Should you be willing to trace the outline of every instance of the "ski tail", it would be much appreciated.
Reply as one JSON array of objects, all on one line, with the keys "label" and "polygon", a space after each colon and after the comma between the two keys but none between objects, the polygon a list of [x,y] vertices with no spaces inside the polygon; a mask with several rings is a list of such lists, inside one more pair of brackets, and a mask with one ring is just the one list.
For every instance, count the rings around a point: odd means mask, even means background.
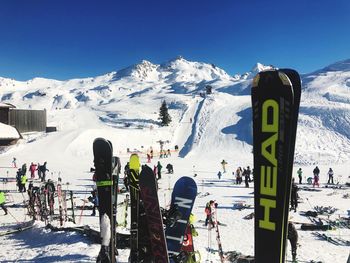
[{"label": "ski tail", "polygon": [[297,83],[294,78],[293,82],[289,79],[288,74],[298,76],[296,72],[291,70],[286,73],[282,71],[274,70],[270,71],[261,72],[253,79],[252,94],[253,122],[253,136],[254,164],[255,172],[254,176],[255,232],[255,258],[257,263],[264,262],[279,263],[284,262],[289,207],[290,191],[295,142],[298,111],[300,100],[300,89],[294,92],[292,83]]}]

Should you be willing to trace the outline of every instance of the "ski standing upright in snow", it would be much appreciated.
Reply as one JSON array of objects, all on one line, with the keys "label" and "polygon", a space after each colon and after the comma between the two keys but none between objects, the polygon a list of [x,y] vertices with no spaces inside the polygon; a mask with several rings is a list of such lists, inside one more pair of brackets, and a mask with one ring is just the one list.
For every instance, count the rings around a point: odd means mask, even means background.
[{"label": "ski standing upright in snow", "polygon": [[60,177],[58,178],[57,187],[58,204],[59,206],[59,216],[60,224],[61,228],[63,226],[64,218],[63,199],[62,201],[62,190],[61,179]]},{"label": "ski standing upright in snow", "polygon": [[140,200],[139,179],[140,163],[139,158],[137,154],[132,154],[130,158],[129,165],[129,169],[127,174],[129,181],[130,196],[131,206],[131,214],[130,221],[131,219],[130,225],[131,223],[130,231],[131,235],[130,240],[130,247],[131,247],[129,259],[129,263],[134,263],[139,262],[139,243],[138,245],[139,238],[139,234],[138,230],[139,226],[139,212]]},{"label": "ski standing upright in snow", "polygon": [[72,213],[72,222],[75,223],[75,215],[74,211],[75,207],[74,204],[74,200],[73,191],[70,191],[70,198]]},{"label": "ski standing upright in snow", "polygon": [[115,225],[113,213],[113,201],[114,203],[113,193],[112,159],[113,151],[112,144],[108,141],[102,138],[98,138],[94,140],[93,145],[94,162],[96,178],[96,182],[99,201],[100,234],[102,239],[101,244],[101,249],[97,259],[97,263],[112,263],[116,262],[115,255]]},{"label": "ski standing upright in snow", "polygon": [[261,72],[254,78],[252,89],[253,128],[254,167],[255,219],[255,259],[257,263],[269,262],[273,263],[284,262],[287,232],[290,192],[297,123],[301,89],[299,74],[293,70],[285,69],[283,70],[277,70]]},{"label": "ski standing upright in snow", "polygon": [[224,255],[222,247],[221,238],[219,230],[219,225],[217,217],[217,203],[215,203],[215,211],[213,217],[214,215],[214,221],[216,234],[216,238],[218,245],[218,252],[220,257],[220,261],[223,263],[224,261]]}]

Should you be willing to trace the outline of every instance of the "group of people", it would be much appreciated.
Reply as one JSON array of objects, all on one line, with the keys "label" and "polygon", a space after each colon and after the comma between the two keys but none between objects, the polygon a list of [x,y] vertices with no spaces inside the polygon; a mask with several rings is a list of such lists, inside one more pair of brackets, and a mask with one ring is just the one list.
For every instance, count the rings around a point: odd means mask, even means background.
[{"label": "group of people", "polygon": [[37,171],[39,179],[43,182],[46,180],[46,172],[49,171],[46,166],[47,166],[47,162],[43,162],[45,163],[42,165],[39,164],[41,163],[35,164],[32,162],[29,169],[31,174],[31,178],[34,179],[35,177],[35,172]]},{"label": "group of people", "polygon": [[19,193],[20,192],[26,192],[26,184],[28,180],[27,175],[26,177],[27,168],[26,164],[23,164],[21,168],[19,168],[16,174],[16,180]]},{"label": "group of people", "polygon": [[[158,157],[163,158],[167,158],[171,156],[171,152],[169,148],[168,150],[160,150],[160,156]],[[153,150],[151,147],[151,149],[147,154],[147,163],[151,163],[151,161],[153,158]]]},{"label": "group of people", "polygon": [[[310,176],[307,180],[308,184],[312,184],[314,186],[312,187],[318,186],[319,188],[320,184],[319,185],[320,177],[320,170],[318,166],[316,166],[313,170],[313,178],[311,177]],[[334,172],[332,168],[329,168],[328,173],[327,171],[328,179],[328,184],[334,184]],[[302,184],[303,174],[302,168],[299,168],[297,172],[297,173],[299,180],[299,184]]]},{"label": "group of people", "polygon": [[[38,176],[41,181],[41,182],[45,182],[46,176],[46,172],[50,170],[46,168],[47,162],[46,162],[42,165],[39,164],[41,163],[35,164],[32,162],[29,167],[30,176],[31,180],[35,178],[35,172],[38,171]],[[24,163],[21,168],[18,169],[17,172],[16,178],[18,187],[20,192],[24,192],[26,191],[25,184],[26,184],[28,179],[27,174],[27,164]]]},{"label": "group of people", "polygon": [[[232,175],[235,179],[235,183],[240,185],[243,181],[244,178],[245,186],[245,187],[249,188],[249,183],[253,181],[252,174],[253,176],[253,171],[250,167],[250,166],[245,167],[247,168],[238,167],[235,172],[233,170]],[[220,163],[222,167],[223,173],[220,170],[217,175],[219,179],[220,180],[224,172],[225,174],[226,172],[226,167],[228,163],[224,158]]]},{"label": "group of people", "polygon": [[251,175],[253,174],[251,168],[250,170],[250,166],[247,166],[247,168],[243,168],[243,171],[241,167],[239,167],[236,169],[236,173],[234,175],[234,172],[232,173],[236,180],[236,184],[239,184],[239,186],[242,182],[244,177],[245,187],[249,188],[249,183],[253,181]]},{"label": "group of people", "polygon": [[[24,163],[21,168],[18,169],[16,175],[16,180],[19,192],[26,192],[26,184],[28,180],[27,173],[27,165]],[[35,172],[38,171],[38,176],[42,183],[43,181],[44,183],[46,176],[46,172],[49,171],[46,167],[47,163],[45,161],[43,165],[37,164],[35,164],[32,162],[29,168],[30,176],[31,180],[35,178]]]}]

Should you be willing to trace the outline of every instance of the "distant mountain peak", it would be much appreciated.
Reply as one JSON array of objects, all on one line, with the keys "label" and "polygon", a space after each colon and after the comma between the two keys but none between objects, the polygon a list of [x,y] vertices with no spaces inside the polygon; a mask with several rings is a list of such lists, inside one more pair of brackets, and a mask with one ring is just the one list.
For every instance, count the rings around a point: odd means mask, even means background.
[{"label": "distant mountain peak", "polygon": [[271,65],[268,65],[268,66],[258,62],[252,69],[251,72],[256,73],[258,73],[262,71],[274,69],[275,68]]},{"label": "distant mountain peak", "polygon": [[157,69],[158,66],[146,60],[142,60],[141,62],[128,67],[123,69],[116,72],[114,78],[116,80],[126,77],[133,77],[142,80],[147,79],[148,76]]},{"label": "distant mountain peak", "polygon": [[179,55],[177,56],[176,57],[169,60],[169,62],[182,61],[187,61],[183,56]]},{"label": "distant mountain peak", "polygon": [[325,72],[332,71],[350,71],[350,59],[346,59],[346,60],[339,61],[335,63],[331,64],[328,66],[320,70],[321,71],[327,71]]},{"label": "distant mountain peak", "polygon": [[246,79],[250,79],[254,77],[254,76],[260,72],[264,71],[269,70],[275,69],[275,67],[271,65],[265,65],[259,62],[255,64],[250,71],[243,73],[245,74],[239,75],[235,74],[235,78],[239,78],[244,80]]}]

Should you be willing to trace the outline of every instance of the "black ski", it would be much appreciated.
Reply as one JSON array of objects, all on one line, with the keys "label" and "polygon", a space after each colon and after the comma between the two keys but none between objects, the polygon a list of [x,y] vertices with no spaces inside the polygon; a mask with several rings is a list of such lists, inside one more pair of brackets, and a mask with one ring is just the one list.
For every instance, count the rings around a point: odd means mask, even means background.
[{"label": "black ski", "polygon": [[[253,128],[254,166],[255,170],[254,177],[254,185],[255,201],[254,205],[255,213],[255,259],[257,263],[264,262],[284,262],[289,206],[290,192],[296,133],[301,88],[299,76],[294,70],[279,70],[261,72],[254,78],[252,90],[253,124]],[[295,84],[295,92],[292,84]]]},{"label": "black ski", "polygon": [[112,165],[112,155],[113,153],[112,144],[108,141],[102,138],[98,138],[94,140],[93,145],[94,162],[96,178],[96,182],[99,201],[100,232],[101,238],[101,249],[96,262],[107,263],[115,263],[115,246],[114,242],[115,232],[115,226],[113,214],[113,188]]},{"label": "black ski", "polygon": [[74,206],[73,191],[70,191],[70,199],[71,203],[72,215],[72,222],[75,223],[75,215],[74,211],[75,207]]}]

